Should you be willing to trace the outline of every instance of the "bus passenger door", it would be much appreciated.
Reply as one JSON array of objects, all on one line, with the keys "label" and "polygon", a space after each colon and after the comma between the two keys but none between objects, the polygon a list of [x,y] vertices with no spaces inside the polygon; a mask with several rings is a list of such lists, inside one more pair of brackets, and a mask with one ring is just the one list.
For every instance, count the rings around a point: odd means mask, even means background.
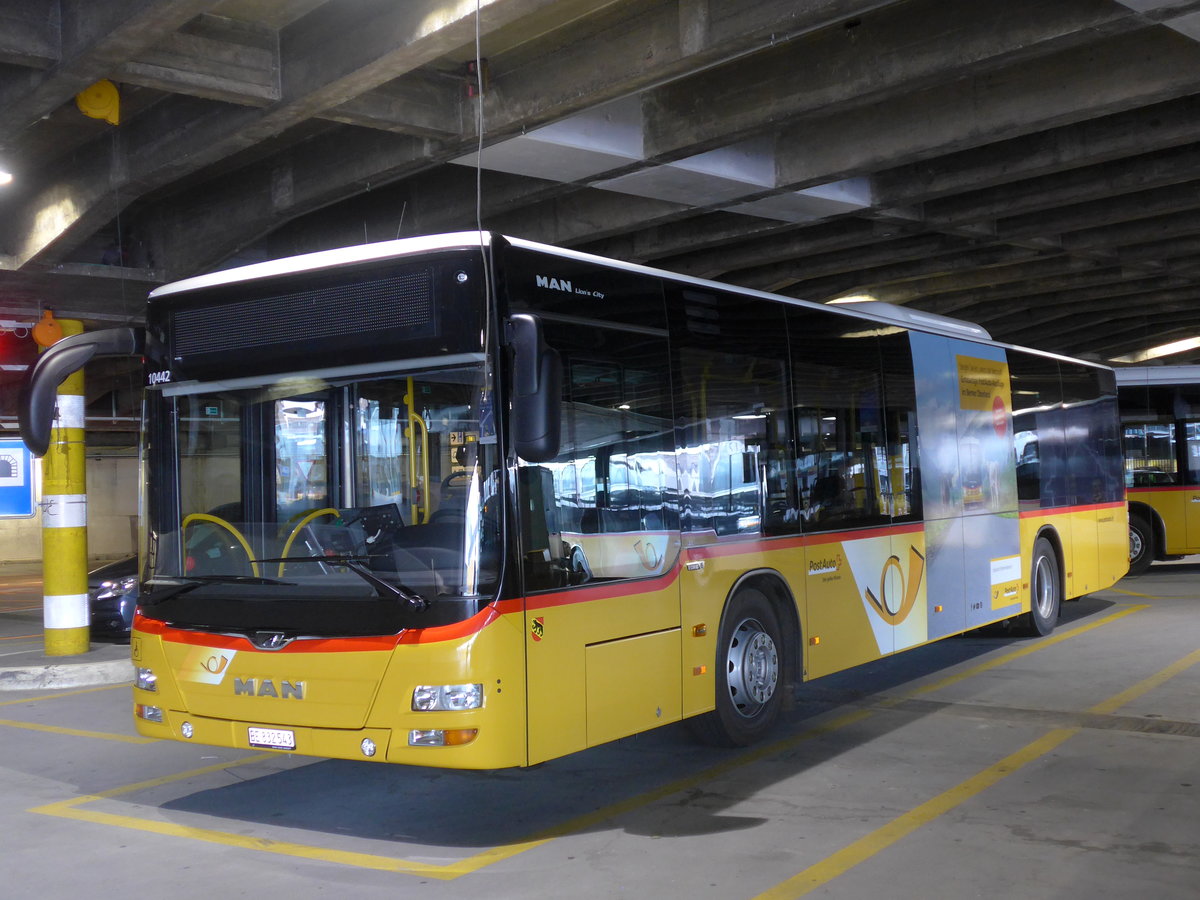
[{"label": "bus passenger door", "polygon": [[674,575],[679,549],[678,512],[675,503],[674,449],[665,335],[626,330],[611,322],[588,327],[548,319],[544,324],[545,341],[560,353],[564,367],[560,455],[544,463],[519,465],[516,481],[521,574],[525,604],[529,761],[534,763],[640,732],[681,718],[681,653],[679,583]]}]

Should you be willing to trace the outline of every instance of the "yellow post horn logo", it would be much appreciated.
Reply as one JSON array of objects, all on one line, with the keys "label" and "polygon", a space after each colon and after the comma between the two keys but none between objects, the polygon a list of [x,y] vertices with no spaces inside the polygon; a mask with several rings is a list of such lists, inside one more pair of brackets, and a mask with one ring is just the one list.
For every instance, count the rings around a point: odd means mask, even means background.
[{"label": "yellow post horn logo", "polygon": [[[878,613],[889,625],[896,626],[904,622],[915,606],[924,569],[924,557],[916,548],[910,546],[910,556],[909,571],[907,581],[899,558],[895,555],[890,556],[884,564],[882,571],[878,598],[868,588],[865,592],[867,598]],[[894,610],[888,590],[888,570],[893,567],[896,569],[901,583],[904,587],[902,600]]]}]

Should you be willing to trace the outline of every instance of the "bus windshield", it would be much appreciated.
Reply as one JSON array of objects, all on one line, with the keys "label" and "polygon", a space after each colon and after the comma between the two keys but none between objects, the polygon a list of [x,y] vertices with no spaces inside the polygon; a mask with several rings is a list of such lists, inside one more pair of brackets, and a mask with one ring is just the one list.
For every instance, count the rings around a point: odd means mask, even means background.
[{"label": "bus windshield", "polygon": [[150,482],[147,587],[142,606],[149,617],[216,630],[258,630],[317,635],[394,633],[404,627],[458,620],[478,610],[481,597],[490,600],[498,578],[497,454],[482,360],[463,365],[377,373],[349,378],[298,372],[222,383],[183,383],[150,392],[147,410],[152,449],[172,460]]}]

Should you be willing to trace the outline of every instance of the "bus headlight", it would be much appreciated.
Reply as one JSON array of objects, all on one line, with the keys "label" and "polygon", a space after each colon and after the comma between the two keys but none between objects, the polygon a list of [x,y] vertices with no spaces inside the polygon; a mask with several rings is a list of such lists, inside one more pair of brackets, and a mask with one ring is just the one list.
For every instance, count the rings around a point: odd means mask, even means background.
[{"label": "bus headlight", "polygon": [[418,685],[413,692],[411,708],[415,711],[457,711],[481,708],[483,704],[483,684],[453,684],[451,685]]},{"label": "bus headlight", "polygon": [[146,691],[157,691],[157,679],[155,674],[151,669],[139,667],[136,671],[136,688]]}]

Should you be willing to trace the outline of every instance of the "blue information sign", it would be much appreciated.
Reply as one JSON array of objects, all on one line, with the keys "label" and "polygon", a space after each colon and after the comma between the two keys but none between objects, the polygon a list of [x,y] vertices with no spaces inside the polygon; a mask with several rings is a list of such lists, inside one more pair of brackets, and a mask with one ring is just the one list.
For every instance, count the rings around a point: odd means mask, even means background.
[{"label": "blue information sign", "polygon": [[31,517],[34,512],[34,498],[32,464],[32,456],[26,447],[19,441],[0,441],[0,518]]}]

